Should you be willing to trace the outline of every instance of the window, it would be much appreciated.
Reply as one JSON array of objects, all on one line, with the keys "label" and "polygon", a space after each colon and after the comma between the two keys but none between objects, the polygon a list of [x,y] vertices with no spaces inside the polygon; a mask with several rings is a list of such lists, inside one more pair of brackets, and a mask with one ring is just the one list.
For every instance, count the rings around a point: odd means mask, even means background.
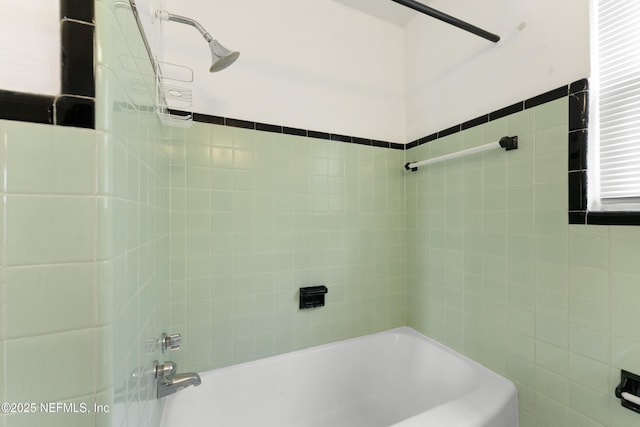
[{"label": "window", "polygon": [[588,154],[588,211],[640,211],[640,0],[592,0],[592,64],[589,149]]}]

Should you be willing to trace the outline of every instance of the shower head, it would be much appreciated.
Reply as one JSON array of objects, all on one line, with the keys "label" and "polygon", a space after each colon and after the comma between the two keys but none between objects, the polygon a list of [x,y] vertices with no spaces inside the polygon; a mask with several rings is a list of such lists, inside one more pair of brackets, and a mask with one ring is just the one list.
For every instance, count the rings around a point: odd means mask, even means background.
[{"label": "shower head", "polygon": [[211,51],[212,57],[212,64],[209,71],[213,73],[225,69],[238,59],[240,53],[237,51],[231,51],[226,48],[220,44],[217,40],[213,39],[209,43],[209,47]]},{"label": "shower head", "polygon": [[209,71],[213,73],[225,69],[238,59],[240,53],[236,51],[231,51],[220,44],[217,40],[213,39],[209,33],[196,21],[190,18],[172,14],[166,11],[160,11],[160,10],[155,13],[161,20],[170,21],[186,24],[195,27],[202,35],[208,43],[212,56],[212,64]]}]

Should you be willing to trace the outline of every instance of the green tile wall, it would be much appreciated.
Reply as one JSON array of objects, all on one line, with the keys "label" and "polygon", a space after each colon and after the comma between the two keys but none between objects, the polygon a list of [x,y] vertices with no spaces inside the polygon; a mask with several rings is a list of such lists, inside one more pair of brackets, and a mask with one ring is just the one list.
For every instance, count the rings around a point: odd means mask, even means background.
[{"label": "green tile wall", "polygon": [[[96,277],[99,263],[94,250],[97,228],[97,212],[98,198],[95,173],[97,167],[95,131],[18,122],[0,121],[0,165],[2,169],[0,213],[0,402],[93,402],[104,385],[98,373],[98,349],[95,344],[100,335],[100,321],[96,315],[95,300],[99,287]],[[56,426],[70,425],[68,417],[37,414],[1,414],[0,425],[4,427],[41,425]],[[75,425],[94,425],[95,415],[75,415]]]},{"label": "green tile wall", "polygon": [[[640,228],[567,225],[567,99],[561,99],[404,151],[197,123],[190,129],[164,129],[147,107],[153,103],[153,74],[130,9],[121,2],[97,0],[96,131],[0,121],[0,338],[0,401],[57,401],[108,404],[113,410],[107,415],[0,415],[0,426],[158,426],[163,403],[154,398],[155,384],[149,373],[155,359],[178,361],[180,371],[202,371],[407,324],[511,378],[519,388],[520,426],[628,426],[638,424],[638,415],[621,408],[613,393],[621,368],[640,373],[640,334],[633,321],[640,313]],[[510,152],[487,152],[405,173],[402,164],[494,141],[505,135],[519,135],[520,149]],[[327,306],[318,309],[298,311],[298,287],[317,284],[328,285]],[[183,333],[184,345],[180,352],[160,354],[155,341],[163,331]]]},{"label": "green tile wall", "polygon": [[97,173],[99,179],[98,227],[99,238],[95,250],[100,260],[98,310],[104,326],[98,344],[102,350],[99,365],[106,384],[98,398],[102,402],[108,402],[113,409],[104,425],[145,427],[159,425],[163,401],[156,399],[155,360],[164,361],[172,356],[161,353],[158,344],[161,333],[169,332],[169,190],[168,128],[162,126],[150,107],[154,104],[154,73],[130,6],[126,3],[110,0],[102,0],[95,3],[96,36],[96,131],[99,163]]},{"label": "green tile wall", "polygon": [[[406,321],[404,202],[403,151],[197,123],[190,130],[174,132],[176,140],[171,147],[171,329],[185,332],[186,345],[181,360],[190,370],[206,370],[403,325]],[[298,287],[323,284],[329,288],[326,307],[302,311],[298,309]]]},{"label": "green tile wall", "polygon": [[640,228],[567,225],[567,99],[561,99],[409,150],[406,160],[419,160],[494,141],[505,135],[518,135],[520,149],[506,153],[500,150],[453,160],[423,168],[406,176],[407,230],[408,324],[499,372],[515,382],[519,392],[520,426],[629,426],[638,424],[638,415],[620,407],[612,391],[619,382],[620,369],[640,371],[640,336],[634,322],[640,312]]},{"label": "green tile wall", "polygon": [[153,71],[131,10],[127,3],[105,0],[96,2],[96,130],[0,121],[0,191],[0,402],[59,402],[108,405],[110,412],[102,414],[45,413],[0,415],[1,427],[45,426],[158,426],[163,403],[155,398],[154,359],[164,360],[156,341],[169,326],[169,189],[168,132],[149,109],[153,102]]}]

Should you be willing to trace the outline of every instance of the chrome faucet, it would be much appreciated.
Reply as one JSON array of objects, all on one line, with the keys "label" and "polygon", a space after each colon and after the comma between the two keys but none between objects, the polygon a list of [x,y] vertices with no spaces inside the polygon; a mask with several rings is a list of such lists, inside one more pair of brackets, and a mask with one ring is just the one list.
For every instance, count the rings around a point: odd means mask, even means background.
[{"label": "chrome faucet", "polygon": [[177,366],[175,362],[168,361],[163,364],[156,364],[155,375],[158,381],[157,386],[157,397],[160,398],[173,394],[191,385],[196,386],[201,385],[201,377],[196,373],[186,373],[176,374]]}]

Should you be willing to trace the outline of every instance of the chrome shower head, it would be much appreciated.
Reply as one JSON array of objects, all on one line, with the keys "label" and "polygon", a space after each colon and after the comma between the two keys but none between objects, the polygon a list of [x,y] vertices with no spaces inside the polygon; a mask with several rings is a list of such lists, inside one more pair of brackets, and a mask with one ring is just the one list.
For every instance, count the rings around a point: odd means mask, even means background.
[{"label": "chrome shower head", "polygon": [[238,51],[231,51],[223,46],[216,40],[212,39],[209,43],[209,47],[211,51],[212,57],[212,64],[209,71],[213,73],[225,69],[237,60],[240,54]]},{"label": "chrome shower head", "polygon": [[208,32],[196,20],[186,17],[172,14],[166,11],[160,11],[160,10],[155,13],[161,20],[177,22],[195,27],[202,35],[208,43],[212,56],[212,64],[210,68],[210,72],[215,72],[223,70],[236,61],[240,54],[238,51],[231,51],[223,46],[216,40],[214,40]]}]

